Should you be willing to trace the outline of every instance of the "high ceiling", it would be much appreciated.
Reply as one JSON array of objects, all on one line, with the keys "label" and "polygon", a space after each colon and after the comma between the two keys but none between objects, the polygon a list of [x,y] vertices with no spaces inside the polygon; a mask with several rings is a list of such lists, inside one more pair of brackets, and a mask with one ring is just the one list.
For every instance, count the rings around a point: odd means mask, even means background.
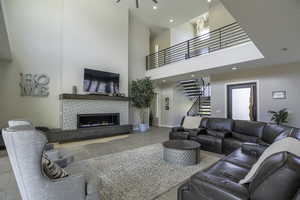
[{"label": "high ceiling", "polygon": [[[158,4],[156,4],[151,0],[140,0],[140,7],[136,8],[135,0],[121,0],[119,4],[122,6],[128,6],[130,9],[132,15],[140,19],[150,27],[151,33],[156,34],[164,30],[184,23],[208,11],[208,5],[207,0],[158,0]],[[172,23],[170,23],[169,19],[173,19],[175,21]],[[157,6],[156,10],[153,9],[153,6]]]}]

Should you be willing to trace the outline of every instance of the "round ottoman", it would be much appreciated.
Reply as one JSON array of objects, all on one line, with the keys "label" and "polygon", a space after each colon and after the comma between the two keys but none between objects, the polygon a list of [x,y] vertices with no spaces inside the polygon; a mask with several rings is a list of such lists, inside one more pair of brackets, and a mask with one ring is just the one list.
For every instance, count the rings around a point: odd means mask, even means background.
[{"label": "round ottoman", "polygon": [[163,143],[163,159],[167,162],[172,164],[189,165],[194,165],[199,163],[201,145],[197,142],[189,140],[171,140]]}]

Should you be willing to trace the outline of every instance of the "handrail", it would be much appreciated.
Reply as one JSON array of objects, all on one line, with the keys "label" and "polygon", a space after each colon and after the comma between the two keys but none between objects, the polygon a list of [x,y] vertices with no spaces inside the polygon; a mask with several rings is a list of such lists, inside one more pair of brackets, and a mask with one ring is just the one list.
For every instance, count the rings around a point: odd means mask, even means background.
[{"label": "handrail", "polygon": [[205,34],[196,37],[167,48],[151,54],[146,57],[146,69],[149,70],[169,64],[183,60],[189,59],[193,57],[205,54],[212,52],[229,47],[244,43],[250,41],[250,39],[247,34],[240,26],[237,21],[233,23],[225,26]]}]

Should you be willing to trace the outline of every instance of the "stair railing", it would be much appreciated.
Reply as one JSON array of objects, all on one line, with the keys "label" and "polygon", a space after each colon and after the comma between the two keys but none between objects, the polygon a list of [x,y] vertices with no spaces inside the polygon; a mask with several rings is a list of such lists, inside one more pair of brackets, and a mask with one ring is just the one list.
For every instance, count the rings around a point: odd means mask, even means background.
[{"label": "stair railing", "polygon": [[169,64],[183,60],[189,59],[197,56],[213,52],[222,49],[240,44],[251,41],[247,34],[240,26],[237,22],[233,23],[215,30],[205,34],[198,36],[194,38],[175,45],[152,54],[148,55],[146,58],[146,69],[149,70]]}]

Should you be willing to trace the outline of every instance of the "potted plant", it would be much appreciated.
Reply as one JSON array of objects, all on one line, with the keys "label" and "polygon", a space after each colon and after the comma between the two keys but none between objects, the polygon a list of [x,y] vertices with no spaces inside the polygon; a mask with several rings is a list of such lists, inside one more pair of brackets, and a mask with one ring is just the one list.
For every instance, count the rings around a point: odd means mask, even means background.
[{"label": "potted plant", "polygon": [[143,79],[139,79],[135,81],[132,81],[131,86],[131,101],[134,107],[138,108],[140,113],[140,119],[139,130],[142,132],[148,131],[147,130],[149,126],[146,122],[147,112],[149,108],[154,97],[154,88],[152,82],[149,77],[147,77]]},{"label": "potted plant", "polygon": [[271,120],[272,121],[273,121],[278,125],[280,125],[284,123],[288,123],[287,119],[289,114],[286,108],[283,109],[277,112],[275,111],[270,111],[268,112],[272,115]]}]

